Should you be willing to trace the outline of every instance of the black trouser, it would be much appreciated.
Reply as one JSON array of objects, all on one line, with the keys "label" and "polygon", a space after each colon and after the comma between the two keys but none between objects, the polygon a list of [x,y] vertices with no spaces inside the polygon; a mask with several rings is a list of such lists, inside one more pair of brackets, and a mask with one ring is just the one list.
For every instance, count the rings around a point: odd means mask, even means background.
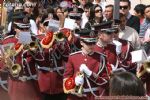
[{"label": "black trouser", "polygon": [[52,94],[54,95],[47,94],[43,94],[43,100],[66,100],[66,96],[67,98],[66,94],[62,93],[58,94]]}]

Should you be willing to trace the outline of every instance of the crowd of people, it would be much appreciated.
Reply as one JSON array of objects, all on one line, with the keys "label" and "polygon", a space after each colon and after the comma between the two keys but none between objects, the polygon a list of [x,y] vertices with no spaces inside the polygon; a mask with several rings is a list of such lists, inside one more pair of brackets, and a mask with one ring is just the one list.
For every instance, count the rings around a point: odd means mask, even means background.
[{"label": "crowd of people", "polygon": [[[111,99],[108,97],[115,97],[111,100],[123,100],[123,98],[117,99],[123,95],[125,99],[129,100],[128,97],[137,96],[136,100],[141,96],[142,100],[147,100],[150,95],[150,70],[149,72],[150,63],[149,59],[133,62],[131,52],[135,51],[142,50],[147,57],[150,53],[150,4],[147,5],[141,4],[136,5],[134,9],[135,12],[133,16],[130,12],[131,4],[130,0],[119,0],[119,5],[106,4],[104,1],[98,0],[25,0],[23,1],[16,1],[15,4],[21,4],[10,7],[5,7],[8,9],[7,16],[7,27],[1,27],[0,28],[1,37],[0,38],[0,98],[3,100],[95,100],[105,97],[104,100]],[[138,53],[137,57],[143,56],[143,54]],[[119,16],[119,19],[114,19],[114,16]],[[5,28],[6,32],[5,34],[3,30]],[[118,13],[113,13],[118,10]]]}]

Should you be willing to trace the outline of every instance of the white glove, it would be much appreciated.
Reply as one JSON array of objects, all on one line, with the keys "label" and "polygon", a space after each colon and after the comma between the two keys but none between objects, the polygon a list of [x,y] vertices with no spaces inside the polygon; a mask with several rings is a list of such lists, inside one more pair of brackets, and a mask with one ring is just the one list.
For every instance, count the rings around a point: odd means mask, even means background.
[{"label": "white glove", "polygon": [[92,71],[84,64],[81,64],[80,67],[80,71],[84,73],[89,77],[92,75]]},{"label": "white glove", "polygon": [[122,42],[121,44],[119,41],[115,40],[113,40],[113,42],[116,46],[116,51],[117,55],[121,53]]},{"label": "white glove", "polygon": [[75,78],[75,82],[76,86],[83,85],[84,83],[84,78],[80,76],[76,76]]}]

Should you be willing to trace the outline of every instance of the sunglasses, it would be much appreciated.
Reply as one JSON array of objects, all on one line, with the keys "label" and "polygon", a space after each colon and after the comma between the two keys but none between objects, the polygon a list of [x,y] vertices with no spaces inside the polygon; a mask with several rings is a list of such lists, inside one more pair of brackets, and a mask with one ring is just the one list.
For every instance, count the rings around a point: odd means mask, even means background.
[{"label": "sunglasses", "polygon": [[128,9],[128,6],[120,6],[120,9]]},{"label": "sunglasses", "polygon": [[95,10],[95,13],[103,12],[102,11],[100,8],[99,10]]},{"label": "sunglasses", "polygon": [[79,16],[70,16],[70,19],[79,20],[81,20],[81,17]]}]

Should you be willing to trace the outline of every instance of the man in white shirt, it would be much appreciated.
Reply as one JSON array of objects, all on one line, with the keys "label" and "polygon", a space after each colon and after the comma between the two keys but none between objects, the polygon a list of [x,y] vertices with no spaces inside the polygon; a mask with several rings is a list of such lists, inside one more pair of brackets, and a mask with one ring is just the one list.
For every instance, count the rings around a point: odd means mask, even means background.
[{"label": "man in white shirt", "polygon": [[90,14],[90,9],[93,5],[93,4],[89,2],[85,4],[84,7],[84,14],[83,12],[82,17],[81,28],[84,29],[85,25],[88,21]]},{"label": "man in white shirt", "polygon": [[127,22],[125,15],[121,14],[120,15],[120,26],[121,30],[119,34],[119,38],[127,40],[131,42],[134,49],[139,49],[141,46],[141,42],[140,42],[138,34],[136,30],[128,26],[126,26],[126,20]]}]

